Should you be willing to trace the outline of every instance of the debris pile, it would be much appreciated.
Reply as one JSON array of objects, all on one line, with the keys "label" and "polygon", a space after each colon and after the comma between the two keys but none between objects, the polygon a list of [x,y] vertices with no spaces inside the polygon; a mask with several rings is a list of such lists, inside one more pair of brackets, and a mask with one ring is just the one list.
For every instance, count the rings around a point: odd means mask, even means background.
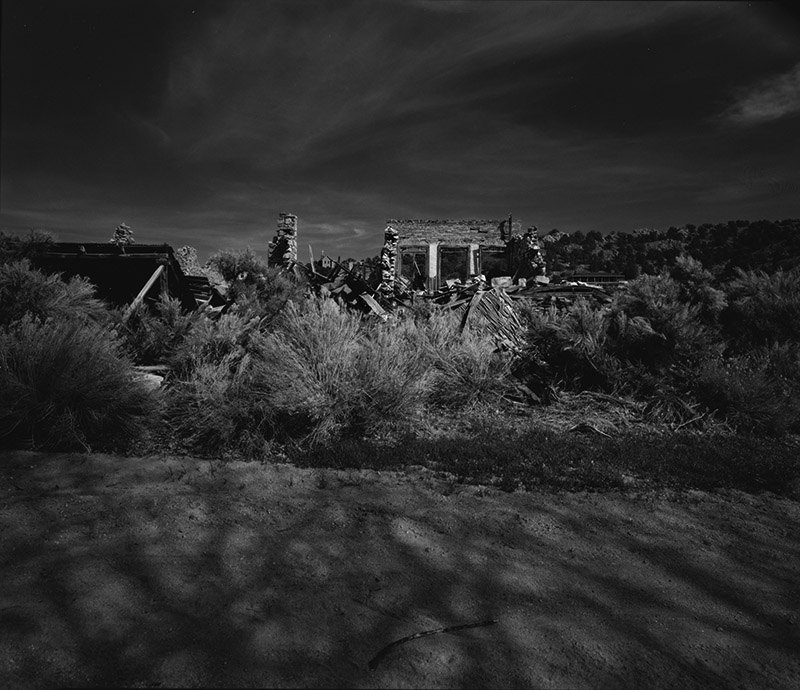
[{"label": "debris pile", "polygon": [[[389,295],[380,293],[379,289],[374,288],[358,274],[330,258],[333,268],[325,275],[316,272],[312,265],[303,267],[311,288],[318,296],[333,298],[339,303],[366,313],[372,313],[385,320],[388,316],[387,308],[391,309],[394,305],[394,301]],[[301,264],[295,264],[295,268],[301,268]]]}]

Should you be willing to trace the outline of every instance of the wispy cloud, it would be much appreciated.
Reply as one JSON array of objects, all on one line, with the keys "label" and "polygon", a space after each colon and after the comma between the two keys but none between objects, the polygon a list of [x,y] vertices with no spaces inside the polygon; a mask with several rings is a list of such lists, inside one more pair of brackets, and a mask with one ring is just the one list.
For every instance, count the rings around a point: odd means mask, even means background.
[{"label": "wispy cloud", "polygon": [[771,121],[790,115],[800,113],[800,62],[794,68],[785,73],[762,80],[745,91],[740,93],[735,103],[725,111],[724,117],[729,121],[741,125],[753,125]]},{"label": "wispy cloud", "polygon": [[[714,198],[717,187],[730,187],[726,172],[746,164],[770,167],[770,179],[747,189],[772,189],[799,177],[789,115],[800,110],[800,67],[776,77],[776,72],[800,61],[800,44],[788,23],[785,26],[754,3],[619,2],[433,2],[432,0],[385,0],[384,2],[214,0],[152,4],[153,12],[100,10],[93,0],[71,0],[69,10],[55,17],[36,3],[4,2],[2,166],[0,224],[57,228],[66,237],[103,239],[124,219],[139,239],[195,244],[202,257],[219,248],[250,245],[262,252],[274,232],[279,210],[298,214],[303,244],[341,256],[374,255],[379,250],[386,217],[502,217],[508,213],[541,227],[620,229],[752,214],[747,209],[767,194],[734,194],[731,198]],[[795,213],[790,192],[769,197],[770,215]],[[131,32],[121,69],[116,38],[121,28]],[[726,85],[734,79],[750,86],[732,97]],[[773,127],[741,126],[774,121]],[[6,3],[18,13],[6,16]]]}]

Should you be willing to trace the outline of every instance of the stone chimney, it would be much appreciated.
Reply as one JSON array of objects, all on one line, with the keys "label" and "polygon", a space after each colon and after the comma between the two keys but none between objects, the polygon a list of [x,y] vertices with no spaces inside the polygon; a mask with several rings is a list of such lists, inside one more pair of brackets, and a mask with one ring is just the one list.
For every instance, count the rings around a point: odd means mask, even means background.
[{"label": "stone chimney", "polygon": [[280,213],[277,225],[277,232],[269,246],[268,265],[286,268],[290,268],[293,264],[297,262],[297,216],[289,213]]},{"label": "stone chimney", "polygon": [[125,246],[134,244],[132,229],[123,222],[115,229],[114,235],[109,242],[118,246]]},{"label": "stone chimney", "polygon": [[399,239],[399,234],[397,230],[391,226],[387,226],[385,230],[385,239],[380,258],[381,262],[381,283],[379,289],[381,293],[389,296],[393,296],[395,283],[397,254]]},{"label": "stone chimney", "polygon": [[535,226],[529,228],[524,235],[513,235],[509,240],[508,245],[511,255],[511,263],[515,279],[522,279],[533,278],[546,275],[546,263],[538,235],[538,230]]},{"label": "stone chimney", "polygon": [[205,275],[201,267],[197,258],[197,252],[195,248],[190,246],[182,246],[174,251],[174,256],[184,275],[197,277]]}]

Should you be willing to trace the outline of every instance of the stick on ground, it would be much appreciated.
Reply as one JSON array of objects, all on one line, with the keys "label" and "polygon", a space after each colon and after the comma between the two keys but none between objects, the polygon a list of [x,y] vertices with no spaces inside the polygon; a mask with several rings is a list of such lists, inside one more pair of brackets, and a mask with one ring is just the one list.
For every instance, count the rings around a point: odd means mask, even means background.
[{"label": "stick on ground", "polygon": [[369,670],[374,670],[386,654],[395,647],[415,639],[441,633],[447,633],[470,628],[489,626],[498,623],[496,619],[480,622],[446,627],[416,633],[397,640],[387,645],[378,652],[368,664]]}]

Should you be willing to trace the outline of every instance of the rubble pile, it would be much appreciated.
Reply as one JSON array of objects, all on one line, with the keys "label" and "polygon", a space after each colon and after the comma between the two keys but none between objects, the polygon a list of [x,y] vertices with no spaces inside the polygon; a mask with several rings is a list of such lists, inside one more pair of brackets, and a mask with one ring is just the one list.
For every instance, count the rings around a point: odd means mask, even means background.
[{"label": "rubble pile", "polygon": [[[395,304],[395,300],[369,285],[366,280],[338,262],[331,259],[332,269],[326,276],[313,270],[313,264],[309,267],[304,267],[309,284],[313,292],[322,297],[334,298],[338,303],[366,313],[374,314],[382,319],[388,318],[387,308],[391,309]],[[300,268],[301,264],[296,264],[295,268]]]}]

